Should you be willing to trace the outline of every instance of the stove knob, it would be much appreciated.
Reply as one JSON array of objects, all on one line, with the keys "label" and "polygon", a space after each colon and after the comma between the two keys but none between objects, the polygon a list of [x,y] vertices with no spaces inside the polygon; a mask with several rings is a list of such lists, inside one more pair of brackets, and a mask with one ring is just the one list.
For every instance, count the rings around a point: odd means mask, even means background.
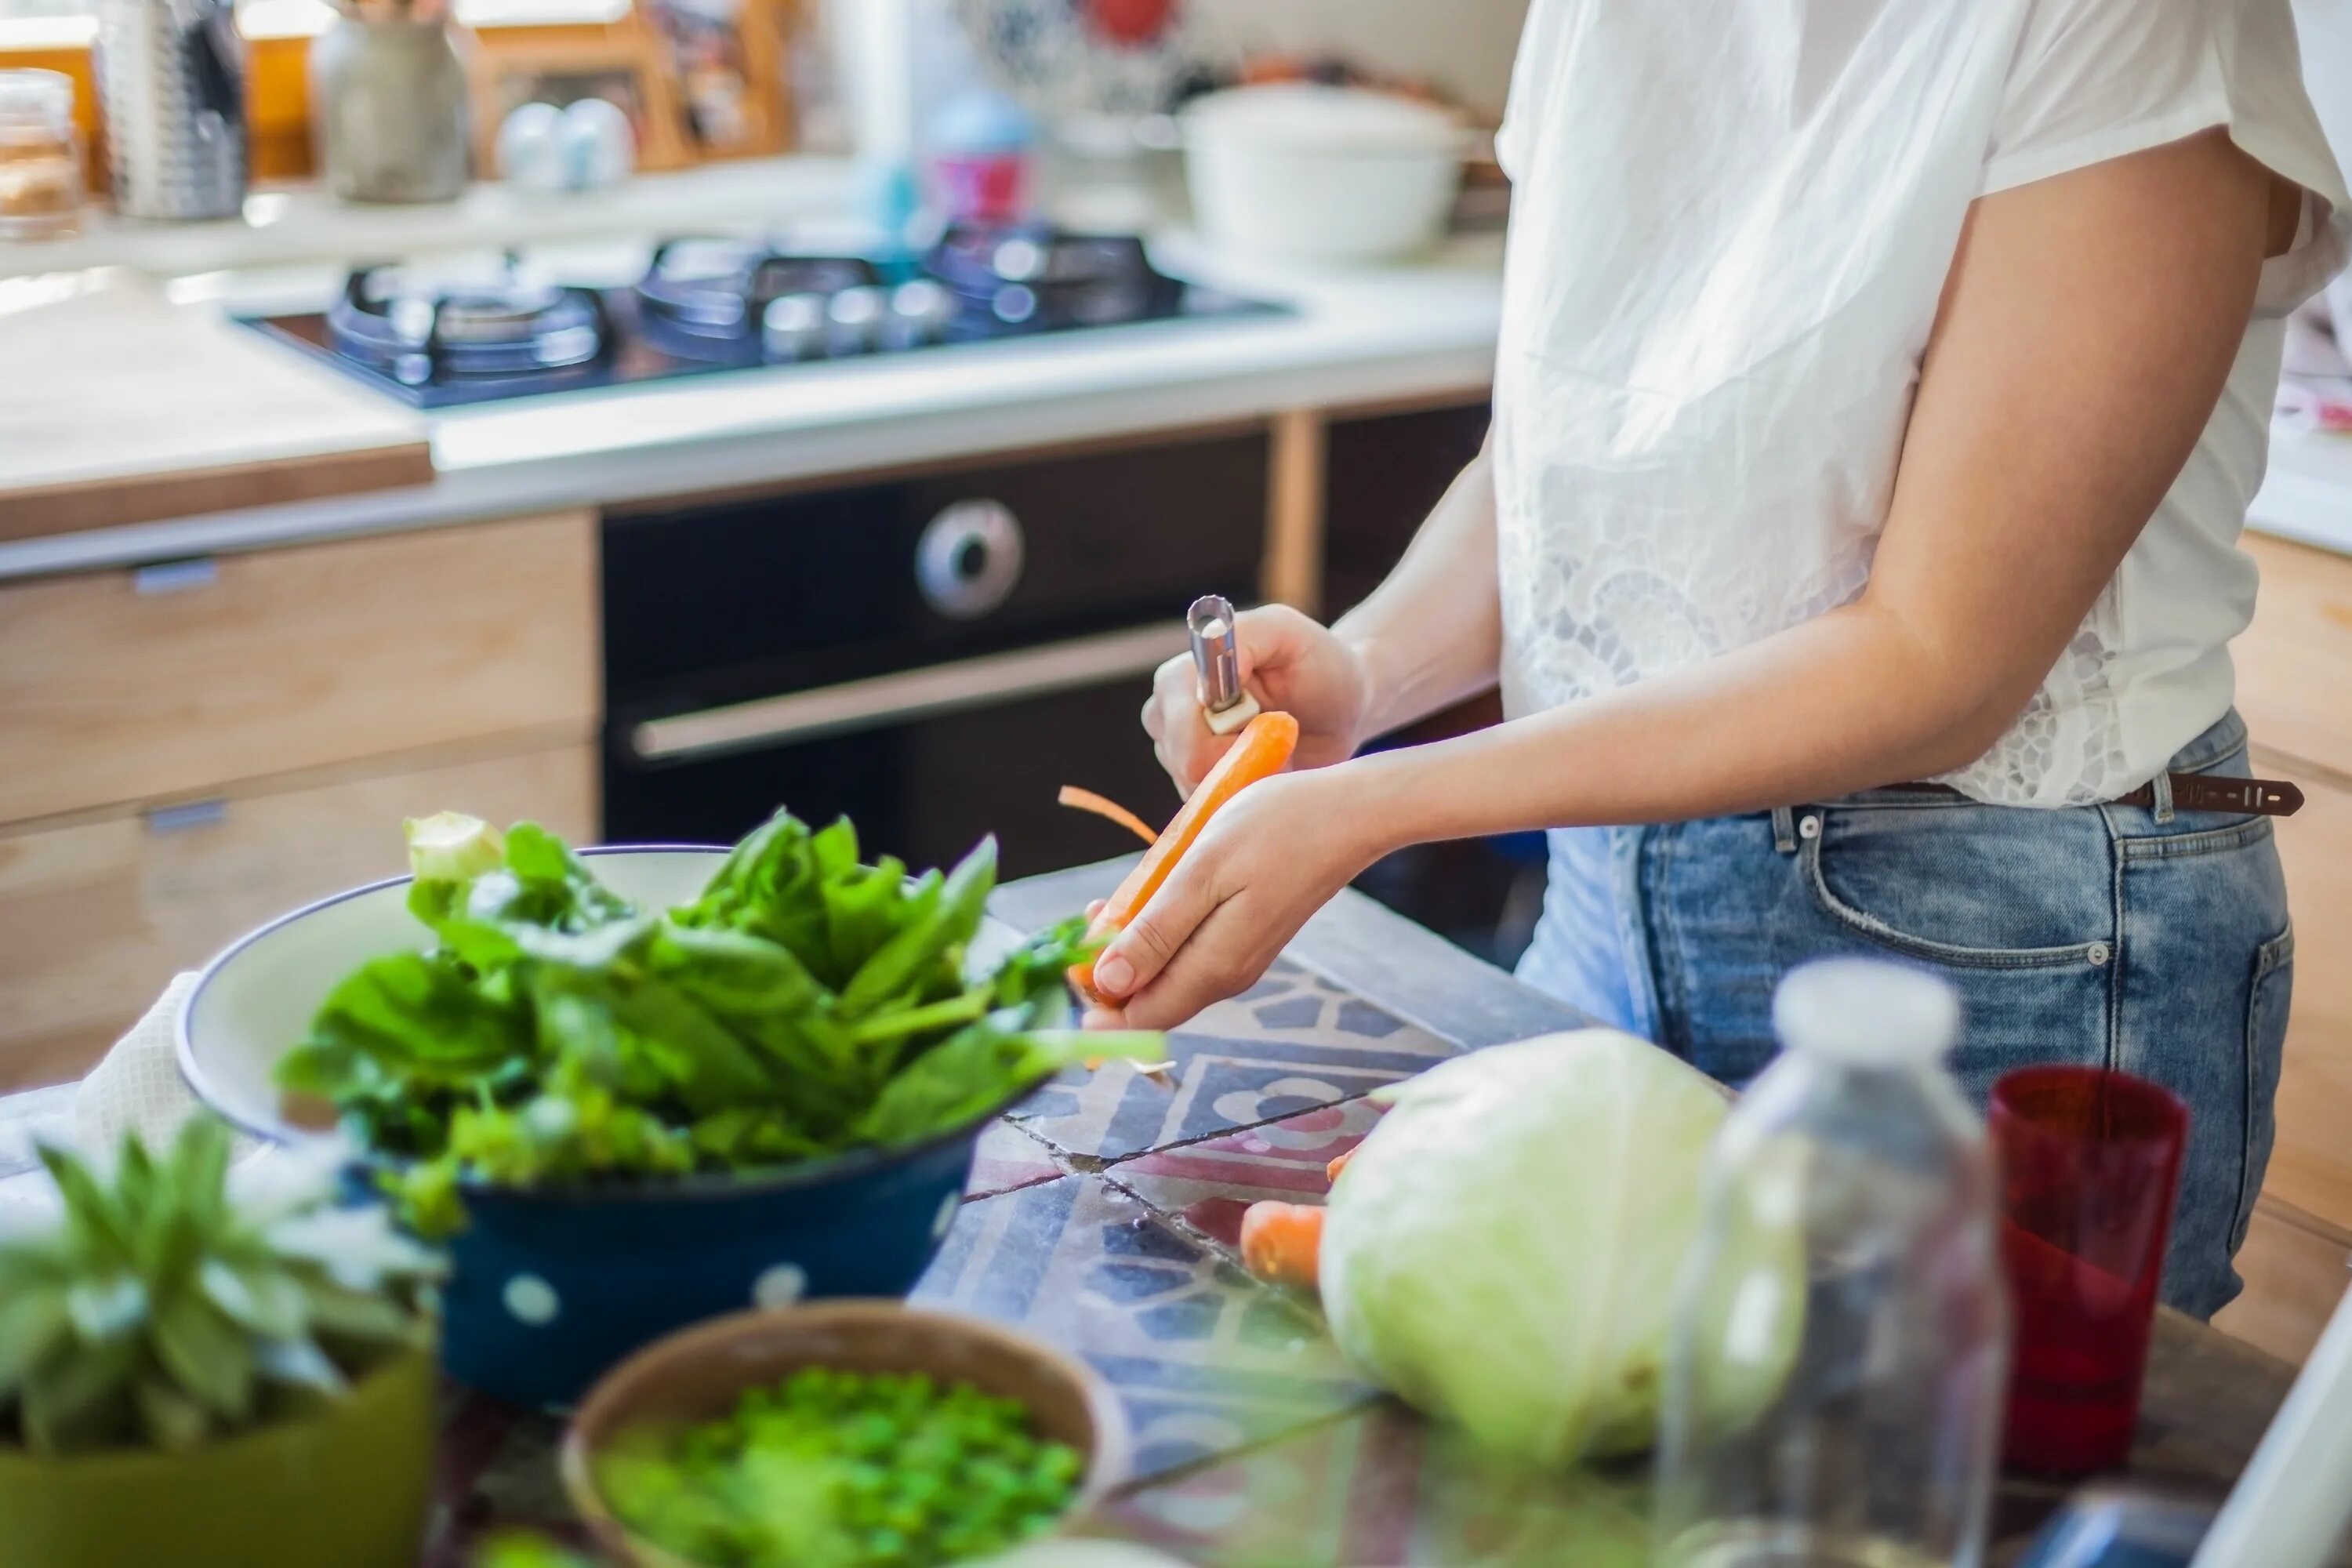
[{"label": "stove knob", "polygon": [[1003,604],[1019,582],[1026,555],[1023,531],[1015,515],[1003,502],[984,499],[956,501],[944,509],[925,526],[917,545],[916,575],[919,592],[933,610],[954,620],[971,620],[985,616]]},{"label": "stove knob", "polygon": [[841,289],[833,296],[829,307],[832,352],[840,354],[865,353],[879,346],[887,306],[885,293],[879,288],[862,286]]},{"label": "stove knob", "polygon": [[944,339],[958,312],[955,299],[944,286],[929,279],[918,279],[900,285],[890,297],[891,335],[898,343],[908,346],[938,342]]},{"label": "stove knob", "polygon": [[998,246],[990,261],[998,277],[1009,282],[1033,282],[1044,273],[1047,258],[1045,248],[1033,239],[1024,237],[1017,237],[1006,240]]},{"label": "stove knob", "polygon": [[762,343],[769,356],[779,361],[793,362],[823,357],[826,351],[827,330],[825,297],[817,294],[801,293],[782,296],[768,303],[762,316]]}]

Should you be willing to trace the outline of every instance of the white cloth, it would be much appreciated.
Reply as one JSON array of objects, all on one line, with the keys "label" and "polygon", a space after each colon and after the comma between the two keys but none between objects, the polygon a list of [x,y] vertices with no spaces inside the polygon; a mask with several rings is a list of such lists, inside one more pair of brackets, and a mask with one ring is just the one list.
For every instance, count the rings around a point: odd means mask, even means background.
[{"label": "white cloth", "polygon": [[2251,616],[2255,572],[2234,544],[2263,471],[2285,313],[2324,284],[2346,254],[2352,205],[2301,83],[2288,0],[1533,0],[1498,150],[1515,183],[1494,426],[1507,710],[1522,714],[1630,682],[1762,638],[1853,598],[1864,584],[1888,504],[1924,346],[1969,204],[1978,196],[2224,125],[2242,148],[2309,193],[2302,242],[2266,265],[2257,310],[2222,399],[2189,463],[2022,718],[1984,758],[1948,781],[1979,799],[2043,807],[2105,798],[2137,786],[2224,712],[2233,695],[2227,645]]},{"label": "white cloth", "polygon": [[[176,1050],[177,1020],[198,978],[193,972],[178,974],[153,1005],[75,1089],[66,1115],[22,1131],[35,1140],[57,1139],[102,1162],[119,1146],[126,1131],[136,1131],[152,1150],[163,1148],[190,1117],[206,1113],[179,1071]],[[53,1191],[45,1173],[36,1172],[0,1182],[0,1217],[11,1210],[42,1212],[53,1206]],[[243,1164],[263,1147],[257,1141],[239,1135],[233,1158]]]},{"label": "white cloth", "polygon": [[178,974],[142,1018],[119,1040],[77,1088],[72,1109],[72,1137],[77,1146],[93,1152],[118,1146],[126,1131],[136,1131],[150,1147],[162,1148],[201,1107],[179,1071],[176,1051],[177,1019],[198,978],[193,972]]}]

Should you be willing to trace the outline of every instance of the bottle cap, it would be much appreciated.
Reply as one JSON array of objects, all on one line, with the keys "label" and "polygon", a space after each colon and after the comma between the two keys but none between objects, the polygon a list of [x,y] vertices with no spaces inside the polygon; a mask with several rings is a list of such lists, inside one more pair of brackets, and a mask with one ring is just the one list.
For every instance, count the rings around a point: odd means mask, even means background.
[{"label": "bottle cap", "polygon": [[1911,966],[1865,958],[1839,958],[1814,962],[1796,969],[1781,981],[1773,997],[1774,1029],[1788,1048],[1856,1066],[1889,1068],[1923,1065],[1939,1059],[1956,1042],[1960,1022],[1959,997],[1951,986],[1933,973]]}]

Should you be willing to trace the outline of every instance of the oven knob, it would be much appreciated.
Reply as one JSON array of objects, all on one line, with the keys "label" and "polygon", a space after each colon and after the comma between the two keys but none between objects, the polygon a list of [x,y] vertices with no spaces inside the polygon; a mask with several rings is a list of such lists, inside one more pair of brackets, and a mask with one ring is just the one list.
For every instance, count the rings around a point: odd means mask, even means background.
[{"label": "oven knob", "polygon": [[832,349],[835,353],[859,353],[877,348],[880,341],[887,302],[882,289],[866,285],[841,289],[833,296],[828,311],[832,326]]},{"label": "oven knob", "polygon": [[940,512],[924,529],[918,542],[916,567],[917,585],[926,603],[941,615],[957,619],[972,619],[985,615],[1003,605],[1020,578],[1024,560],[1024,541],[1019,522],[1008,507],[993,500],[959,500]]},{"label": "oven knob", "polygon": [[770,357],[786,362],[822,357],[826,348],[826,313],[824,298],[818,294],[796,293],[781,296],[766,305],[762,317],[762,342]]},{"label": "oven knob", "polygon": [[944,339],[957,313],[955,299],[943,285],[929,279],[915,279],[900,285],[890,296],[891,335],[898,342],[909,346],[938,342]]}]

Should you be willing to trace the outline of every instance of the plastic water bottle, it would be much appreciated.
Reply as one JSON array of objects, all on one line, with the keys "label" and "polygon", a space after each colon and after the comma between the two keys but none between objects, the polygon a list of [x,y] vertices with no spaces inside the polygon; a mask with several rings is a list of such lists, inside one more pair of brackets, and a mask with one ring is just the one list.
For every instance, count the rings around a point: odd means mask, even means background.
[{"label": "plastic water bottle", "polygon": [[1792,973],[1775,994],[1774,1021],[1785,1050],[1747,1092],[1717,1137],[1705,1165],[1702,1233],[1681,1277],[1664,1394],[1655,1504],[1656,1561],[1680,1568],[1907,1568],[1981,1563],[2005,1383],[2008,1310],[1995,1242],[1995,1185],[1983,1126],[1942,1064],[1960,1025],[1957,995],[1931,974],[1887,963],[1840,958]]}]

